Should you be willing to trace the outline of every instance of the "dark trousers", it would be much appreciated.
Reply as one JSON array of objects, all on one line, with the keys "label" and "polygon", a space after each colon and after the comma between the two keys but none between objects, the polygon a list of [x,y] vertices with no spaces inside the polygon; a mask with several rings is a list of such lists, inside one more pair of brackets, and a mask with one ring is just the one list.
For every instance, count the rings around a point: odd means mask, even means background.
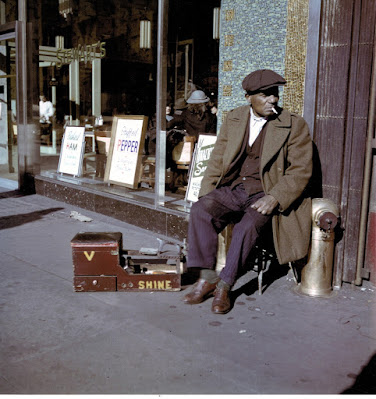
[{"label": "dark trousers", "polygon": [[218,241],[218,234],[230,223],[234,223],[231,243],[226,258],[226,264],[220,274],[220,278],[228,284],[233,285],[236,279],[238,272],[245,264],[263,229],[271,219],[271,215],[263,215],[250,207],[256,200],[264,196],[264,192],[249,196],[241,183],[240,184],[232,189],[228,186],[215,189],[192,205],[188,231],[188,252],[187,267],[214,269],[216,264]]}]

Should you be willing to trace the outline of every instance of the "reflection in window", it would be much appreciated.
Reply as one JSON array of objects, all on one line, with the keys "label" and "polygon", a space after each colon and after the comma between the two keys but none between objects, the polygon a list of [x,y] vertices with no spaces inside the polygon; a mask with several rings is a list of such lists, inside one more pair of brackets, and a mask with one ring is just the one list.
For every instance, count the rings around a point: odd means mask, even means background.
[{"label": "reflection in window", "polygon": [[[44,93],[52,101],[55,111],[52,123],[51,135],[49,141],[41,141],[41,168],[44,174],[56,178],[74,180],[76,184],[89,185],[98,190],[110,191],[123,196],[152,201],[155,183],[157,130],[156,125],[157,100],[156,96],[157,72],[158,0],[136,2],[108,0],[98,8],[94,0],[88,0],[85,10],[75,6],[75,2],[48,4],[49,12],[42,12],[40,47],[40,93]],[[220,0],[203,1],[179,0],[169,2],[167,46],[168,60],[166,67],[166,104],[157,104],[166,110],[167,140],[165,152],[166,162],[166,195],[178,199],[184,198],[192,156],[198,133],[211,132],[215,134],[216,105],[218,81],[219,40],[213,39],[213,9],[220,6]],[[149,117],[142,154],[142,165],[137,187],[132,189],[106,184],[105,173],[114,116],[143,115]],[[85,126],[86,141],[82,172],[81,177],[60,176],[56,173],[64,131],[67,125]],[[193,92],[198,90],[204,93],[205,101],[200,103],[198,98],[192,103],[187,103]],[[197,120],[192,126],[187,120],[187,116]],[[201,124],[202,119],[210,119],[211,123]],[[198,126],[195,133],[190,133],[194,124]]]}]

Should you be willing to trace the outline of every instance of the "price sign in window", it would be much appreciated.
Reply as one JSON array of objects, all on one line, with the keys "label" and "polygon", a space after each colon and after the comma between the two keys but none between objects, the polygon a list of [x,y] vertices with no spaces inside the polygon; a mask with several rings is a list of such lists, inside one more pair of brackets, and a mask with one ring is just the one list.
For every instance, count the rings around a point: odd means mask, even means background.
[{"label": "price sign in window", "polygon": [[115,184],[123,185],[130,188],[137,188],[140,178],[140,169],[148,118],[145,116],[115,116],[113,121],[110,146],[108,158],[106,166],[104,181]]},{"label": "price sign in window", "polygon": [[77,126],[66,126],[63,138],[62,143],[57,173],[64,173],[69,174],[75,176],[80,176],[82,172],[83,157],[85,148],[85,127]]}]

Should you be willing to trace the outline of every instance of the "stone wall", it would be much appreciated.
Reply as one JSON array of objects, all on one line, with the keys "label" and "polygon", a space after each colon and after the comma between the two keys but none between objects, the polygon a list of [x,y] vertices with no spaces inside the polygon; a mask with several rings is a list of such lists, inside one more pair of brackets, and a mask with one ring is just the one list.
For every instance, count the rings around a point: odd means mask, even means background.
[{"label": "stone wall", "polygon": [[[286,78],[289,82],[281,92],[280,104],[284,104],[290,110],[302,113],[304,86],[306,39],[309,0],[221,0],[221,26],[218,97],[219,110],[218,115],[218,130],[229,110],[241,105],[246,104],[241,84],[244,77],[249,73],[258,69],[272,69]],[[300,90],[296,97],[296,88]]]},{"label": "stone wall", "polygon": [[284,89],[283,100],[284,107],[303,116],[304,92],[305,68],[306,64],[307,44],[308,18],[309,0],[289,0],[288,3],[287,26],[286,33],[285,70],[284,76],[288,82]]}]

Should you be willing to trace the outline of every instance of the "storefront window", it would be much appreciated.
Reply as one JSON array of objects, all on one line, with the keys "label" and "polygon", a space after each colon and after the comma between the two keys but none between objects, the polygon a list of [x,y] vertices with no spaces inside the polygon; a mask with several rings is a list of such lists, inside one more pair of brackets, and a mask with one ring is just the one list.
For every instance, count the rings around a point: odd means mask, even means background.
[{"label": "storefront window", "polygon": [[[53,116],[40,115],[41,139],[40,147],[41,159],[41,175],[89,187],[153,205],[156,203],[156,193],[163,198],[163,205],[184,211],[186,190],[193,150],[199,133],[216,133],[215,112],[218,78],[219,43],[213,36],[213,9],[220,6],[220,0],[203,1],[171,0],[167,9],[166,43],[162,44],[167,51],[167,61],[162,70],[158,69],[158,0],[121,1],[88,1],[66,0],[57,2],[42,1],[39,61],[39,79],[40,111],[48,109],[51,101]],[[114,144],[114,123],[120,119],[135,116],[147,116],[145,138],[139,147],[132,145],[129,150],[139,148],[139,166],[133,187],[110,182],[108,174],[115,149]],[[80,175],[76,176],[59,173],[58,168],[64,133],[68,126],[85,126],[85,151]],[[197,120],[195,132],[184,120],[190,106],[186,102],[195,90],[204,92],[205,103],[200,115],[194,115]],[[157,107],[162,107],[166,121],[165,140],[160,140],[156,117]],[[163,77],[165,81],[163,98],[157,98],[157,81]],[[156,189],[156,176],[165,176],[165,184],[162,193]],[[199,123],[204,111],[212,122],[211,126]],[[158,156],[162,156],[165,162],[157,163]],[[193,107],[198,107],[199,96]],[[157,170],[164,163],[164,170]]]},{"label": "storefront window", "polygon": [[17,126],[17,121],[16,116],[17,112],[16,97],[16,81],[15,30],[10,28],[9,23],[15,21],[17,17],[17,2],[8,2],[0,1],[0,26],[4,29],[0,29],[0,143],[0,178],[17,181],[18,177]]},{"label": "storefront window", "polygon": [[12,180],[17,181],[18,177],[17,132],[18,134],[16,119],[17,112],[16,107],[16,76],[15,53],[15,39],[2,40],[2,36],[0,33],[0,123],[0,141],[4,144],[0,146],[0,177]]}]

